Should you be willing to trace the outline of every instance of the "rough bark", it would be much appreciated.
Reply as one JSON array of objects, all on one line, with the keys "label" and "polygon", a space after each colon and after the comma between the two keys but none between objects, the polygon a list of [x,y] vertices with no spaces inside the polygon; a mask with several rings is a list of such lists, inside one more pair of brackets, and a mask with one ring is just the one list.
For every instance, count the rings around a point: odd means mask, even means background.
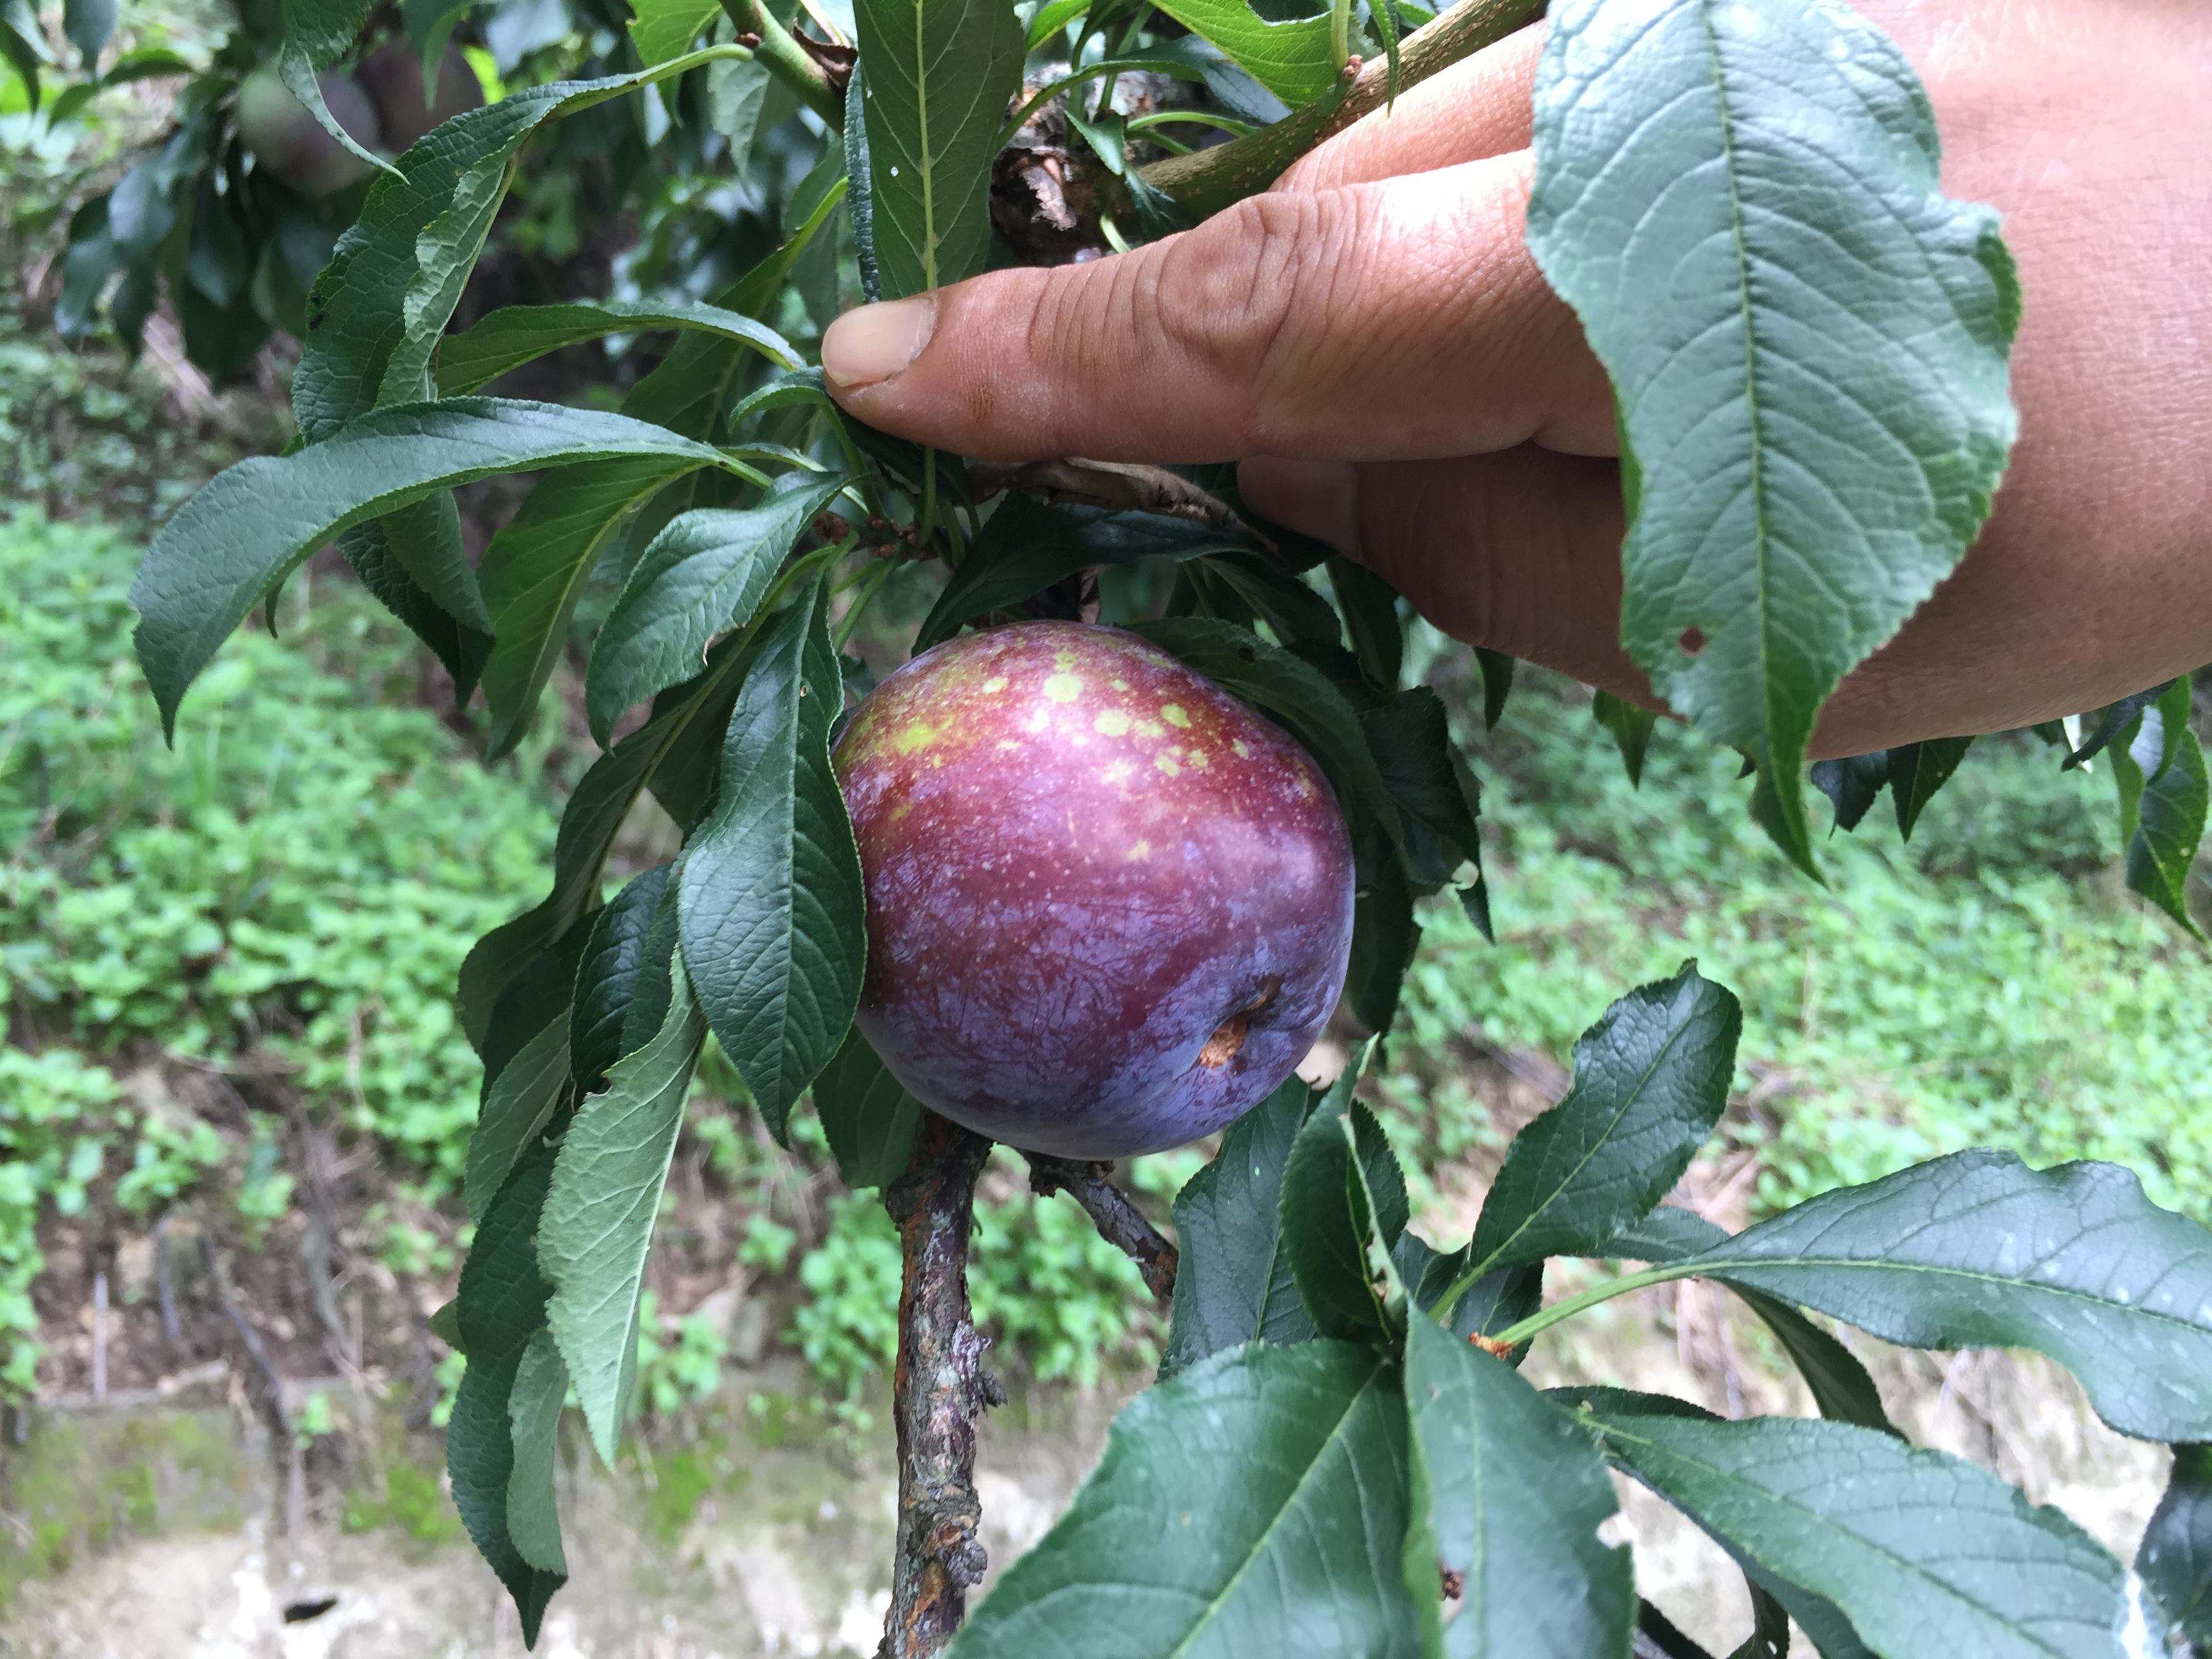
[{"label": "rough bark", "polygon": [[981,1581],[986,1565],[973,1474],[977,1418],[1005,1397],[981,1363],[986,1343],[971,1322],[966,1271],[975,1182],[991,1143],[932,1113],[925,1116],[908,1172],[886,1190],[885,1203],[900,1234],[903,1262],[894,1406],[899,1467],[898,1516],[891,1604],[878,1659],[928,1659],[948,1645],[964,1613],[967,1590]]},{"label": "rough bark", "polygon": [[1062,1191],[1075,1200],[1090,1216],[1101,1236],[1125,1253],[1137,1265],[1147,1287],[1163,1304],[1171,1300],[1178,1264],[1177,1250],[1110,1182],[1113,1164],[1025,1154],[1030,1164],[1032,1191],[1041,1196]]}]

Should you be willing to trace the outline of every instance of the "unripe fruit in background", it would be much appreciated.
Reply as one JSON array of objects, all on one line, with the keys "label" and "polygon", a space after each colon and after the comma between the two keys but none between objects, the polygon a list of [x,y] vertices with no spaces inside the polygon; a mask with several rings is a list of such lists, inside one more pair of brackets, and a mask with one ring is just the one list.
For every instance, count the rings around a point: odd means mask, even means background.
[{"label": "unripe fruit in background", "polygon": [[1354,899],[1352,854],[1337,803],[1321,772],[1287,734],[1155,647],[1121,629],[1040,622],[963,636],[916,658],[886,679],[855,712],[834,757],[866,875],[869,957],[857,1024],[891,1071],[922,1103],[974,1130],[1024,1150],[1085,1158],[1115,1158],[1179,1146],[1218,1130],[1281,1084],[1309,1050],[1340,998],[1347,966]]},{"label": "unripe fruit in background", "polygon": [[434,98],[425,101],[422,64],[413,46],[403,39],[393,39],[367,56],[356,68],[355,76],[376,107],[386,145],[401,153],[451,117],[483,105],[482,82],[459,48],[447,46],[439,64]]},{"label": "unripe fruit in background", "polygon": [[[281,79],[273,65],[262,65],[245,77],[238,90],[235,109],[239,135],[258,165],[308,196],[325,197],[361,181],[373,168],[332,138]],[[318,77],[325,105],[340,126],[367,149],[379,149],[384,139],[375,109],[365,91],[347,75],[333,70]]]}]

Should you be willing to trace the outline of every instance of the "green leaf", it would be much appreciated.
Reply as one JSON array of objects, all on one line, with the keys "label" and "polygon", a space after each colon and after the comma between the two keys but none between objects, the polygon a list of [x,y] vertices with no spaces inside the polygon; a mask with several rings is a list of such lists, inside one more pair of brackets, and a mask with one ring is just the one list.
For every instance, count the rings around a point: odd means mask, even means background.
[{"label": "green leaf", "polygon": [[1594,694],[1591,708],[1594,720],[1613,737],[1632,787],[1638,787],[1650,739],[1657,722],[1656,714],[1601,690]]},{"label": "green leaf", "polygon": [[1514,678],[1516,659],[1504,653],[1478,647],[1473,653],[1481,678],[1486,730],[1495,730],[1506,708]]},{"label": "green leaf", "polygon": [[951,1659],[1028,1659],[1080,1650],[1086,1659],[1250,1659],[1253,1655],[1401,1655],[1417,1651],[1416,1610],[1400,1570],[1408,1513],[1405,1410],[1390,1361],[1368,1348],[1322,1341],[1285,1348],[1256,1344],[1217,1354],[1138,1397],[1115,1420],[1105,1454],[1067,1511],[1034,1549],[1008,1569],[953,1643]]},{"label": "green leaf", "polygon": [[1617,390],[1625,471],[1633,477],[1625,561],[1622,641],[1666,703],[1712,739],[1757,758],[1756,816],[1793,860],[1814,868],[1799,774],[1818,707],[1846,672],[1888,639],[1955,565],[1985,518],[2016,428],[2006,363],[2020,309],[2019,287],[1991,210],[1950,202],[1937,190],[1937,132],[1927,96],[1904,56],[1875,27],[1836,0],[1566,0],[1552,9],[1535,88],[1537,177],[1528,216],[1528,243],[1551,283],[1574,307]]},{"label": "green leaf", "polygon": [[[483,557],[480,574],[494,625],[495,642],[483,670],[483,684],[491,720],[487,741],[488,759],[509,753],[527,732],[540,696],[567,650],[569,621],[586,580],[603,550],[639,507],[664,487],[702,465],[688,453],[672,457],[647,456],[550,475],[538,482],[514,518],[495,536]],[[702,447],[670,435],[670,443],[692,450]]]},{"label": "green leaf", "polygon": [[1404,1177],[1381,1127],[1364,1103],[1351,1098],[1357,1068],[1349,1068],[1306,1118],[1293,1145],[1282,1177],[1280,1234],[1298,1294],[1316,1329],[1325,1337],[1358,1340],[1381,1337],[1387,1330],[1385,1310],[1374,1286],[1367,1252],[1371,1237],[1377,1237],[1387,1252],[1404,1231],[1410,1213]]},{"label": "green leaf", "polygon": [[2135,1566],[2174,1631],[2200,1650],[2212,1650],[2212,1448],[2203,1444],[2176,1445],[2169,1484],[2144,1535]]},{"label": "green leaf", "polygon": [[672,329],[711,334],[756,352],[783,368],[797,368],[802,362],[795,349],[774,331],[741,313],[701,302],[608,301],[512,307],[495,311],[466,331],[444,338],[436,348],[438,393],[446,398],[472,392],[522,364],[568,346],[610,335]]},{"label": "green leaf", "polygon": [[1406,1570],[1409,1597],[1425,1609],[1433,1607],[1440,1569],[1462,1578],[1463,1604],[1441,1631],[1441,1654],[1457,1659],[1626,1659],[1636,1603],[1628,1552],[1601,1544],[1596,1529],[1617,1508],[1613,1486],[1590,1436],[1507,1365],[1446,1333],[1428,1318],[1408,1322],[1405,1359],[1415,1520],[1407,1537]]},{"label": "green leaf", "polygon": [[[492,641],[474,570],[459,544],[458,509],[450,493],[439,491],[374,523],[360,525],[337,538],[338,550],[368,590],[430,648],[454,679],[456,707],[465,704],[477,684]],[[410,556],[449,599],[444,602],[399,558],[398,545],[407,546]],[[465,621],[453,613],[455,604],[483,618],[482,628]],[[426,520],[434,520],[429,536],[415,534]]]},{"label": "green leaf", "polygon": [[2208,812],[2208,772],[2201,745],[2188,724],[2191,704],[2191,677],[2183,675],[2140,712],[2132,739],[2112,744],[2110,753],[2121,804],[2126,879],[2131,890],[2149,898],[2194,937],[2203,937],[2188,908],[2186,883],[2204,836]]},{"label": "green leaf", "polygon": [[564,1008],[536,1031],[486,1085],[477,1126],[469,1143],[464,1183],[465,1201],[471,1219],[481,1220],[483,1211],[532,1145],[539,1138],[564,1100],[570,1087],[570,1014]]},{"label": "green leaf", "polygon": [[624,1042],[625,1023],[646,962],[648,937],[670,884],[673,866],[663,864],[649,869],[631,879],[592,921],[576,971],[570,1042],[570,1075],[580,1089],[595,1090],[608,1072],[629,1050]]},{"label": "green leaf", "polygon": [[1755,1583],[1747,1584],[1753,1605],[1755,1629],[1732,1654],[1729,1659],[1787,1659],[1791,1645],[1791,1620],[1788,1610],[1778,1599]]},{"label": "green leaf", "polygon": [[1816,762],[1810,769],[1814,782],[1829,797],[1836,812],[1836,828],[1847,833],[1856,830],[1890,780],[1889,750],[1877,750],[1870,753]]},{"label": "green leaf", "polygon": [[1180,1259],[1172,1298],[1170,1325],[1160,1373],[1164,1379],[1218,1352],[1255,1340],[1284,1345],[1310,1340],[1316,1333],[1297,1292],[1282,1231],[1281,1198],[1285,1165],[1316,1096],[1295,1075],[1229,1127],[1214,1158],[1182,1187],[1172,1210]]},{"label": "green leaf", "polygon": [[[308,326],[293,389],[294,406],[302,435],[314,444],[384,401],[428,395],[424,372],[502,197],[507,164],[537,127],[550,119],[573,114],[689,68],[705,55],[694,54],[630,75],[524,88],[485,107],[463,112],[425,137],[372,184],[358,218],[343,236],[308,297]],[[329,54],[331,62],[349,47],[358,23]]]},{"label": "green leaf", "polygon": [[1329,580],[1343,617],[1346,630],[1363,672],[1380,690],[1396,690],[1401,673],[1404,639],[1397,607],[1399,596],[1389,582],[1365,567],[1333,554],[1327,562]]},{"label": "green leaf", "polygon": [[1479,793],[1451,738],[1449,714],[1441,698],[1430,687],[1419,686],[1395,693],[1387,702],[1360,714],[1360,724],[1389,798],[1399,815],[1408,873],[1413,882],[1431,889],[1447,882],[1462,863],[1480,861],[1477,819]]},{"label": "green leaf", "polygon": [[1278,21],[1261,16],[1245,0],[1174,0],[1158,9],[1213,45],[1286,104],[1295,106],[1312,102],[1333,89],[1339,69],[1332,48],[1331,24],[1328,12]]},{"label": "green leaf", "polygon": [[641,64],[653,66],[686,52],[702,33],[721,14],[717,0],[633,0],[629,35]]},{"label": "green leaf", "polygon": [[[387,514],[374,522],[358,526],[339,538],[340,549],[360,574],[386,559],[398,566],[400,577],[440,612],[453,620],[457,639],[477,653],[488,652],[492,623],[474,568],[465,548],[457,505],[449,491],[439,490]],[[438,636],[417,628],[434,647]],[[392,607],[405,621],[408,615],[393,604]]]},{"label": "green leaf", "polygon": [[2149,1203],[2134,1174],[2112,1164],[2079,1164],[2033,1171],[2008,1152],[1965,1152],[1805,1202],[1686,1261],[1698,1273],[1785,1298],[1905,1346],[1931,1348],[2025,1347],[2044,1353],[2074,1371],[2104,1420],[2124,1433],[2167,1442],[2212,1438],[2212,1232]]},{"label": "green leaf", "polygon": [[707,1017],[725,1053],[746,1082],[771,1132],[781,1142],[788,1109],[842,1042],[859,996],[865,953],[864,902],[857,848],[829,756],[829,733],[842,707],[842,674],[828,635],[826,588],[819,582],[769,622],[728,726],[715,812],[687,842],[679,880],[682,948]]},{"label": "green leaf", "polygon": [[516,1466],[512,1406],[518,1374],[533,1335],[543,1328],[550,1289],[538,1273],[534,1239],[551,1169],[551,1149],[540,1145],[521,1164],[483,1216],[461,1273],[455,1315],[468,1364],[455,1396],[447,1435],[447,1460],[454,1506],[480,1552],[515,1599],[526,1642],[534,1644],[545,1606],[564,1577],[534,1565],[516,1547],[507,1521],[509,1488]]},{"label": "green leaf", "polygon": [[685,973],[673,973],[671,1006],[653,1038],[611,1069],[607,1091],[584,1100],[560,1146],[538,1236],[538,1266],[554,1287],[546,1317],[573,1382],[595,1447],[611,1467],[626,1413],[623,1359],[634,1340],[645,1263],[669,1165],[707,1026]]},{"label": "green leaf", "polygon": [[1790,1606],[1792,1586],[1830,1603],[1880,1659],[1921,1659],[1943,1652],[1992,1659],[2121,1659],[2124,1587],[2121,1566],[2057,1510],[2031,1506],[2018,1492],[1970,1463],[1848,1425],[1787,1418],[1726,1422],[1638,1408],[1617,1400],[1586,1412],[1613,1457],[1772,1579],[1763,1586]]},{"label": "green leaf", "polygon": [[1344,637],[1343,624],[1334,607],[1321,594],[1272,558],[1240,545],[1207,558],[1200,569],[1212,582],[1228,590],[1241,606],[1266,624],[1285,646],[1317,645],[1340,649]]},{"label": "green leaf", "polygon": [[[1875,1382],[1863,1364],[1840,1341],[1790,1304],[1767,1294],[1738,1285],[1730,1288],[1765,1325],[1802,1375],[1823,1417],[1893,1434],[1899,1433],[1887,1418]],[[1730,1237],[1723,1229],[1690,1212],[1662,1206],[1639,1219],[1605,1247],[1601,1254],[1660,1263],[1678,1261],[1714,1248]]]},{"label": "green leaf", "polygon": [[1387,1036],[1394,1024],[1406,975],[1419,948],[1422,931],[1415,918],[1413,899],[1402,864],[1395,857],[1382,860],[1372,878],[1355,893],[1353,935],[1347,970],[1346,1000],[1355,1018],[1375,1037]]},{"label": "green leaf", "polygon": [[[462,965],[457,999],[464,1031],[481,1051],[496,1002],[523,967],[599,903],[603,866],[616,836],[640,794],[669,764],[726,722],[744,659],[735,641],[716,647],[706,672],[684,693],[671,695],[647,723],[593,763],[576,785],[563,811],[554,853],[553,890],[539,904],[480,939]],[[680,825],[688,827],[691,815],[672,809]]]},{"label": "green leaf", "polygon": [[1019,90],[1024,33],[1010,0],[854,0],[858,41],[866,68],[865,84],[857,82],[866,143],[864,163],[874,264],[883,298],[896,298],[957,282],[982,269],[989,240],[987,199],[990,167],[1009,103]]},{"label": "green leaf", "polygon": [[[2136,716],[2147,707],[2162,698],[2175,683],[2170,680],[2154,687],[2129,695],[2095,714],[2095,719],[2079,746],[2072,748],[2062,764],[2062,770],[2072,770],[2081,767],[2126,732],[2132,731]],[[2062,742],[2065,737],[2063,722],[2057,726]]]},{"label": "green leaf", "polygon": [[0,53],[23,82],[30,111],[35,114],[40,107],[42,90],[40,70],[47,59],[42,35],[27,4],[11,4],[0,8]]},{"label": "green leaf", "polygon": [[118,15],[118,0],[64,0],[63,13],[64,36],[78,51],[88,72],[94,69],[98,58],[113,35]]},{"label": "green leaf", "polygon": [[659,1031],[674,999],[674,976],[679,946],[678,891],[672,880],[657,905],[643,941],[641,961],[623,1020],[621,1045],[625,1054],[635,1052]]},{"label": "green leaf", "polygon": [[1573,1087],[1561,1103],[1539,1116],[1516,1137],[1484,1205],[1474,1238],[1474,1271],[1597,1249],[1655,1206],[1676,1183],[1725,1110],[1742,1014],[1735,998],[1687,963],[1673,978],[1639,988],[1613,1004],[1575,1046]]},{"label": "green leaf", "polygon": [[1929,799],[1948,781],[1975,739],[1969,737],[1924,740],[1887,750],[1887,769],[1900,835],[1907,840]]},{"label": "green leaf", "polygon": [[131,598],[141,617],[136,635],[139,658],[162,713],[165,731],[173,734],[177,705],[194,677],[264,595],[316,549],[343,531],[453,485],[513,471],[647,458],[664,468],[730,465],[717,450],[628,417],[549,404],[485,398],[380,410],[286,456],[250,458],[220,474],[164,525],[141,567]]},{"label": "green leaf", "polygon": [[626,708],[695,674],[707,648],[723,631],[749,623],[782,563],[810,525],[848,483],[842,474],[799,475],[790,488],[775,490],[754,507],[738,509],[696,508],[672,520],[641,555],[598,636],[586,678],[586,707],[592,732],[601,740]]},{"label": "green leaf", "polygon": [[555,1486],[555,1468],[558,1456],[558,1422],[568,1387],[568,1376],[550,1330],[541,1326],[531,1337],[518,1364],[508,1404],[514,1462],[507,1492],[507,1528],[517,1553],[532,1567],[563,1579],[567,1573]]},{"label": "green leaf", "polygon": [[1636,1632],[1647,1647],[1663,1659],[1713,1659],[1706,1650],[1685,1635],[1655,1607],[1647,1601],[1639,1601]]},{"label": "green leaf", "polygon": [[856,264],[864,298],[872,303],[884,297],[875,246],[875,214],[867,127],[866,118],[866,64],[856,58],[850,73],[844,105],[842,136],[844,163],[850,186],[848,201],[850,222],[854,237]]},{"label": "green leaf", "polygon": [[1187,519],[1068,503],[1048,504],[1030,495],[1011,494],[994,512],[916,633],[916,653],[950,638],[966,621],[991,611],[1006,610],[1087,568],[1121,564],[1153,556],[1180,562],[1239,546],[1235,538]]},{"label": "green leaf", "polygon": [[[1493,1270],[1474,1282],[1459,1294],[1449,1311],[1441,1308],[1444,1297],[1462,1283],[1472,1260],[1469,1246],[1443,1255],[1410,1231],[1401,1235],[1391,1251],[1395,1267],[1414,1308],[1437,1319],[1450,1334],[1463,1341],[1474,1335],[1494,1336],[1538,1311],[1542,1304],[1542,1262]],[[1523,1341],[1505,1358],[1517,1368],[1532,1344]]]},{"label": "green leaf", "polygon": [[1787,1304],[1757,1291],[1732,1286],[1740,1298],[1762,1320],[1804,1377],[1819,1411],[1824,1418],[1902,1437],[1888,1419],[1877,1389],[1865,1366],[1838,1339]]},{"label": "green leaf", "polygon": [[924,1108],[890,1073],[856,1027],[848,1032],[837,1054],[814,1079],[811,1094],[841,1177],[848,1188],[884,1188],[906,1171]]}]

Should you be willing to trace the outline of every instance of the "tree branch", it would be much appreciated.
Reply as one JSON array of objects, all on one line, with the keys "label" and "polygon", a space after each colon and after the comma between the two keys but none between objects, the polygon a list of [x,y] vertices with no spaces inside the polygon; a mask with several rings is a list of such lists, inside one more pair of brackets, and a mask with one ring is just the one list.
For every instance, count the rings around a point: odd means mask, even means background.
[{"label": "tree branch", "polygon": [[725,13],[730,17],[741,38],[752,37],[754,58],[790,88],[805,104],[836,130],[843,119],[843,82],[833,79],[828,69],[757,0],[720,0]]},{"label": "tree branch", "polygon": [[[1380,57],[1363,64],[1333,105],[1325,99],[1248,137],[1152,162],[1138,171],[1144,180],[1201,218],[1245,197],[1266,190],[1298,156],[1389,101],[1389,66]],[[1511,33],[1541,8],[1541,0],[1463,0],[1403,40],[1399,52],[1398,90],[1416,84]]]},{"label": "tree branch", "polygon": [[966,1591],[981,1581],[987,1562],[978,1534],[981,1510],[973,1481],[975,1421],[984,1407],[1005,1401],[997,1382],[980,1368],[985,1341],[971,1323],[966,1273],[975,1185],[992,1143],[933,1114],[926,1114],[907,1172],[885,1191],[885,1204],[901,1236],[903,1267],[894,1397],[899,1466],[898,1516],[891,1604],[878,1659],[929,1659],[948,1645],[964,1613]]},{"label": "tree branch", "polygon": [[1063,1191],[1076,1200],[1090,1216],[1101,1236],[1127,1255],[1139,1268],[1147,1287],[1163,1303],[1171,1300],[1178,1265],[1177,1247],[1164,1238],[1109,1179],[1114,1167],[1111,1162],[1089,1162],[1024,1153],[1031,1170],[1031,1190],[1040,1197]]}]

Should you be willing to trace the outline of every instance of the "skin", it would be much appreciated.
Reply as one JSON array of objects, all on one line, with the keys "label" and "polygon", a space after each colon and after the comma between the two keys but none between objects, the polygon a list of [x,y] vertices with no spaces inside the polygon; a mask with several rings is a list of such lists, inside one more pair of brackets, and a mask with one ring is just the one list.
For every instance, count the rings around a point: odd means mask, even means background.
[{"label": "skin", "polygon": [[976,1132],[1030,1151],[1108,1159],[1178,1146],[1214,1132],[1275,1089],[1307,1053],[1342,992],[1352,921],[1352,856],[1338,805],[1320,771],[1285,733],[1155,647],[1119,629],[1041,622],[964,635],[915,659],[884,682],[855,714],[834,756],[866,876],[869,952],[858,1024],[891,1071],[924,1103]]},{"label": "skin", "polygon": [[[1650,703],[1650,686],[1618,646],[1622,519],[1610,392],[1571,313],[1548,290],[1522,246],[1530,179],[1530,81],[1540,39],[1532,28],[1415,88],[1299,162],[1273,189],[1183,234],[1085,266],[997,272],[920,299],[848,313],[824,339],[824,366],[838,400],[870,422],[915,440],[996,459],[1234,460],[1255,509],[1369,562],[1443,629]],[[1861,9],[1896,38],[1929,86],[1943,142],[1946,192],[1998,206],[2027,295],[2013,369],[2023,430],[1990,520],[1960,568],[1891,643],[1847,678],[1821,714],[1814,755],[1858,753],[1922,738],[2007,729],[2094,708],[2212,659],[2212,8],[2197,0],[1869,0]]]}]

